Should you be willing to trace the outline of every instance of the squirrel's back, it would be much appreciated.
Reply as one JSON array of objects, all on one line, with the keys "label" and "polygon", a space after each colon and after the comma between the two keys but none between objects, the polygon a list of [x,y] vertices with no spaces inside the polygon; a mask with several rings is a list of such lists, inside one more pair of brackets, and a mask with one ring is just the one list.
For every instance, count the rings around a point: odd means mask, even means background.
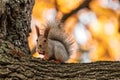
[{"label": "squirrel's back", "polygon": [[77,43],[72,34],[65,32],[65,31],[62,24],[58,21],[53,21],[51,22],[47,22],[47,27],[51,27],[50,28],[49,36],[48,36],[50,40],[58,41],[62,44],[63,44],[66,50],[68,55],[69,55],[69,58],[67,62],[70,63],[68,62],[72,63],[75,62],[79,62],[80,58],[80,52],[79,52]]}]

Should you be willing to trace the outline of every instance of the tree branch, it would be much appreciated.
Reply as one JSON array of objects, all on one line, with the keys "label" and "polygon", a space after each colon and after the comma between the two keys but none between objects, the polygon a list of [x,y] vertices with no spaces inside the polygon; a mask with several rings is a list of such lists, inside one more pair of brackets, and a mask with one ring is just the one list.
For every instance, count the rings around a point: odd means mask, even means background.
[{"label": "tree branch", "polygon": [[32,59],[24,59],[19,61],[21,62],[0,62],[0,78],[3,79],[12,79],[33,80],[40,79],[44,80],[53,79],[57,80],[62,79],[66,80],[71,79],[89,80],[94,79],[101,79],[99,80],[108,79],[106,80],[120,79],[120,62],[101,62],[89,63],[73,64],[58,64],[50,62],[38,60],[39,59],[34,59],[30,58]]}]

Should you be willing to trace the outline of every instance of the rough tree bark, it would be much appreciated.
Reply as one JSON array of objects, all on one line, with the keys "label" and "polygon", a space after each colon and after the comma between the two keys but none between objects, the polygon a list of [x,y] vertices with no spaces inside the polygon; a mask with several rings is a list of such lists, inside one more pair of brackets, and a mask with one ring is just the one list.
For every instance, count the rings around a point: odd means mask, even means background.
[{"label": "rough tree bark", "polygon": [[[27,38],[30,30],[30,18],[31,18],[30,16],[32,8],[33,2],[33,0],[0,0],[0,59],[1,61],[3,57],[5,60],[5,56],[7,61],[8,60],[10,59],[9,55],[11,54],[16,55],[16,54],[20,56],[20,57],[24,54],[29,54],[29,50],[27,42]],[[2,54],[3,53],[5,54]]]},{"label": "rough tree bark", "polygon": [[51,62],[43,61],[36,59],[25,59],[27,60],[23,59],[25,60],[20,60],[20,62],[0,62],[0,78],[3,79],[10,79],[17,80],[15,79],[26,80],[49,80],[47,79],[54,80],[86,80],[116,80],[120,80],[120,62],[101,62],[89,63],[73,64],[56,64]]},{"label": "rough tree bark", "polygon": [[52,62],[44,61],[37,59],[32,58],[30,52],[29,54],[29,50],[27,42],[27,38],[29,33],[30,27],[30,16],[32,8],[34,1],[32,0],[0,0],[0,79],[11,80],[34,80],[39,79],[37,80],[44,79],[54,79],[58,80],[59,79],[65,79],[71,80],[69,79],[91,80],[96,79],[100,80],[102,79],[115,80],[119,80],[120,78],[120,62],[100,62],[90,63],[70,64],[57,64]]}]

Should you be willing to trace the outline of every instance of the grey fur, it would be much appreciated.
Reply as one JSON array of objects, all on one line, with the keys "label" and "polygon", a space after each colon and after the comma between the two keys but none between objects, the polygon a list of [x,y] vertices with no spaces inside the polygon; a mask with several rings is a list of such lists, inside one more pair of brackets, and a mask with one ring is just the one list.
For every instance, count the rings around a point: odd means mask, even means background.
[{"label": "grey fur", "polygon": [[[46,41],[47,39],[46,44],[42,44],[45,43],[41,41],[46,38],[42,36],[44,35],[40,36],[38,36],[38,42],[36,50],[47,51],[45,52],[47,57],[46,59],[49,59],[53,57],[57,60],[62,61],[60,62],[65,62],[70,58],[77,58],[77,52],[78,48],[77,44],[75,40],[71,34],[66,33],[62,27],[61,23],[57,21],[53,21],[55,22],[47,22],[48,24],[46,26],[46,31],[49,27],[50,31],[48,33],[48,38],[47,36]],[[41,48],[37,48],[40,46],[38,45],[42,45],[43,47]],[[44,46],[46,48],[43,49]]]}]

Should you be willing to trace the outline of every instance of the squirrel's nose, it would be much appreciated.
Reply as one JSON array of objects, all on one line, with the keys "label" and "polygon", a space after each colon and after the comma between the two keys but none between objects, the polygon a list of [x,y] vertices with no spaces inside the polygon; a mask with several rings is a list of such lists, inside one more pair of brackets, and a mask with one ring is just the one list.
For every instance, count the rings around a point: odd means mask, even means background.
[{"label": "squirrel's nose", "polygon": [[39,48],[42,48],[42,45],[39,45]]}]

